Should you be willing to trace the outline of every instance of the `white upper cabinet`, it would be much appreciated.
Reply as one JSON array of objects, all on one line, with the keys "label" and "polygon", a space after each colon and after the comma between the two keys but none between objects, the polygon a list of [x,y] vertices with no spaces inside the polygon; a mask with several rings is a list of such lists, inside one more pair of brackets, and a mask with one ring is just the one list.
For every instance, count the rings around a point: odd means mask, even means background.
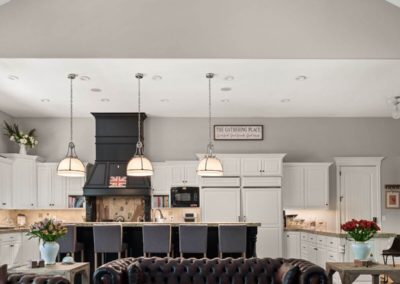
[{"label": "white upper cabinet", "polygon": [[283,205],[284,209],[297,209],[301,208],[310,209],[314,208],[319,209],[323,208],[327,209],[329,206],[329,171],[330,163],[285,163],[283,173],[283,184],[282,188],[283,196]]},{"label": "white upper cabinet", "polygon": [[62,177],[57,174],[57,168],[58,164],[54,163],[38,163],[37,168],[38,194],[38,208],[53,208],[62,209],[67,207],[66,178]]},{"label": "white upper cabinet", "polygon": [[151,181],[153,192],[153,194],[169,194],[171,181],[170,182],[171,176],[171,172],[169,168],[167,167],[165,163],[159,162],[160,163],[155,162],[153,164],[152,162],[154,172],[152,177],[151,175]]},{"label": "white upper cabinet", "polygon": [[263,168],[262,159],[258,158],[243,158],[241,162],[241,171],[244,177],[245,176],[262,176],[263,174],[262,170]]},{"label": "white upper cabinet", "polygon": [[282,160],[284,155],[279,154],[276,158],[274,155],[269,155],[272,157],[261,157],[264,155],[260,155],[260,157],[250,157],[241,159],[241,172],[242,176],[282,176]]},{"label": "white upper cabinet", "polygon": [[201,188],[200,197],[201,206],[202,222],[235,222],[239,221],[240,215],[240,188]]},{"label": "white upper cabinet", "polygon": [[198,163],[197,161],[191,162],[193,161],[174,161],[172,162],[166,162],[166,164],[169,168],[171,186],[199,186],[199,181],[198,176],[196,171]]},{"label": "white upper cabinet", "polygon": [[12,173],[13,205],[12,207],[16,209],[31,209],[37,207],[37,174],[36,163],[42,160],[40,157],[31,155],[11,154],[1,154],[11,160],[12,160]]},{"label": "white upper cabinet", "polygon": [[12,161],[8,159],[0,157],[0,209],[8,209],[12,208]]},{"label": "white upper cabinet", "polygon": [[231,158],[225,157],[221,158],[218,156],[217,156],[221,161],[223,168],[223,175],[228,177],[231,176],[240,176],[241,172],[241,160],[238,158]]}]

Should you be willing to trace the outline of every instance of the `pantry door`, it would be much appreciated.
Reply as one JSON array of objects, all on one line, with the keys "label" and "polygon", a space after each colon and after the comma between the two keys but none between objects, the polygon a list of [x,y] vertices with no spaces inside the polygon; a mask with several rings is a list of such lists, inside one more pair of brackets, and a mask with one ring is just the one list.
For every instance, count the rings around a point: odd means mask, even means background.
[{"label": "pantry door", "polygon": [[378,165],[338,165],[338,176],[339,174],[338,184],[340,211],[340,224],[352,219],[359,219],[376,220],[379,224],[381,221],[381,209],[380,160]]}]

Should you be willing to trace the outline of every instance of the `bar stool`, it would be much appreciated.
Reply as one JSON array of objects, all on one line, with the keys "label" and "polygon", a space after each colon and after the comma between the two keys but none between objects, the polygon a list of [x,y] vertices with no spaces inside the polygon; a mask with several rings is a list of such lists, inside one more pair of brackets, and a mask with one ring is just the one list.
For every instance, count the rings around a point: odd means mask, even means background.
[{"label": "bar stool", "polygon": [[122,226],[120,225],[94,225],[93,228],[94,250],[94,267],[97,268],[98,266],[97,254],[101,253],[102,260],[102,264],[104,264],[104,253],[118,253],[118,259],[122,258],[121,257],[121,253],[124,252],[124,256],[127,257],[127,244],[123,243],[123,239]]},{"label": "bar stool", "polygon": [[208,226],[204,225],[179,225],[179,239],[180,257],[183,257],[183,253],[199,253],[204,255],[202,256],[206,258],[207,248]]},{"label": "bar stool", "polygon": [[247,238],[247,227],[244,225],[218,225],[219,245],[219,257],[222,258],[224,253],[241,253],[243,258],[246,256]]},{"label": "bar stool", "polygon": [[152,253],[165,253],[169,258],[171,250],[171,225],[143,225],[143,253],[145,257],[148,256]]},{"label": "bar stool", "polygon": [[73,260],[76,252],[80,252],[82,263],[84,260],[84,247],[83,243],[77,242],[77,230],[75,225],[66,225],[67,231],[66,235],[65,235],[58,240],[58,242],[60,246],[59,253],[58,257],[60,258],[60,253],[67,254],[67,253],[71,253]]}]

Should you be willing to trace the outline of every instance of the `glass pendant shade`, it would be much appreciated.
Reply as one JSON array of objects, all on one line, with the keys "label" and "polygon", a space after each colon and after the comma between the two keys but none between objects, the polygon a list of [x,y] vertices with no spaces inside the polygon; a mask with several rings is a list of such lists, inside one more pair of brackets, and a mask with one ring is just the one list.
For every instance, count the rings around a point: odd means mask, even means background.
[{"label": "glass pendant shade", "polygon": [[73,157],[65,157],[59,164],[57,170],[57,174],[61,176],[70,177],[84,177],[85,175],[85,167],[83,163],[77,158]]},{"label": "glass pendant shade", "polygon": [[127,169],[127,175],[130,176],[152,176],[153,174],[153,168],[151,163],[149,159],[142,155],[136,155],[128,162]]},{"label": "glass pendant shade", "polygon": [[223,174],[223,169],[222,164],[220,160],[214,156],[211,156],[207,155],[200,161],[197,170],[197,174],[200,176],[222,176]]}]

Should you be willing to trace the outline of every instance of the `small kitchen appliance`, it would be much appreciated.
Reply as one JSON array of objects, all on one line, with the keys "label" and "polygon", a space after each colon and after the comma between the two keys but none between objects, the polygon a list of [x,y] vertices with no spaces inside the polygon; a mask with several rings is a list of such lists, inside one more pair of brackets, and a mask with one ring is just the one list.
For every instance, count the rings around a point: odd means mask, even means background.
[{"label": "small kitchen appliance", "polygon": [[171,207],[199,207],[199,187],[172,187],[171,190]]}]

